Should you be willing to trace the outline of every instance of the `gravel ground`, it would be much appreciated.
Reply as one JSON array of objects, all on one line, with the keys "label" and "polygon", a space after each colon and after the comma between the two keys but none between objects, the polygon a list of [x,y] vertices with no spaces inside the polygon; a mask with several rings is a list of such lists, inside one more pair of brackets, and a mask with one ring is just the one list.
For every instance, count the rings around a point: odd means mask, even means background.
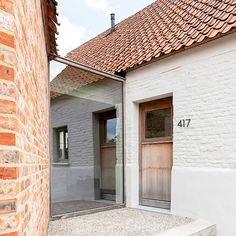
[{"label": "gravel ground", "polygon": [[48,236],[145,236],[149,236],[158,233],[163,232],[174,227],[189,223],[193,220],[181,217],[179,217],[167,214],[162,214],[158,213],[126,208],[121,209],[113,210],[87,215],[62,220],[54,221],[50,222]]}]

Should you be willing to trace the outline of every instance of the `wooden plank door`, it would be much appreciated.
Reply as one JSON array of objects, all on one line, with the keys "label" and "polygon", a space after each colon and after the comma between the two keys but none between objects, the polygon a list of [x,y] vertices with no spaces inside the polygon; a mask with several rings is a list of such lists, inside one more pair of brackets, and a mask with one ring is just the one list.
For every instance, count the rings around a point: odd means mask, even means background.
[{"label": "wooden plank door", "polygon": [[146,103],[140,104],[140,155],[141,153],[140,162],[140,180],[141,178],[140,187],[140,204],[142,205],[162,208],[169,209],[171,200],[171,175],[173,154],[172,141],[172,98],[166,98],[164,99],[158,100]]},{"label": "wooden plank door", "polygon": [[114,111],[110,111],[100,115],[100,149],[101,157],[100,161],[101,171],[101,198],[106,200],[110,200],[114,201],[115,199],[116,179],[115,175],[116,157],[116,112]]}]

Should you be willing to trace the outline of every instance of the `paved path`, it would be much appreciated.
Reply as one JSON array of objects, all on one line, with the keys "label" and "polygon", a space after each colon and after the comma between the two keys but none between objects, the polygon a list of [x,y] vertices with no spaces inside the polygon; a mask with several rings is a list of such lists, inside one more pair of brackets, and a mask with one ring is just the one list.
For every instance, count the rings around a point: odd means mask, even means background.
[{"label": "paved path", "polygon": [[192,221],[191,219],[179,217],[171,215],[158,213],[126,208],[114,210],[81,216],[73,218],[55,221],[50,222],[49,231],[48,236],[150,236],[157,233],[163,232],[176,226],[186,224]]}]

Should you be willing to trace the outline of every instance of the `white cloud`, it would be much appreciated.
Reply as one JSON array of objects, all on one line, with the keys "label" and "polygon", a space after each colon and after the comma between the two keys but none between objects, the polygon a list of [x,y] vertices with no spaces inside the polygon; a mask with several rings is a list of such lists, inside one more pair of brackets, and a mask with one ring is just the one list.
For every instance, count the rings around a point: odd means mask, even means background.
[{"label": "white cloud", "polygon": [[106,15],[111,13],[111,10],[109,6],[108,5],[107,0],[85,0],[85,2],[87,5],[88,6],[92,8],[95,8],[100,10]]},{"label": "white cloud", "polygon": [[68,18],[65,16],[59,16],[59,21],[61,25],[58,28],[59,33],[58,40],[57,39],[58,45],[59,53],[61,56],[65,56],[66,54],[80,45],[85,40],[86,36],[86,29],[82,27],[78,27],[78,26],[70,22]]},{"label": "white cloud", "polygon": [[[67,53],[81,45],[86,39],[87,38],[86,36],[88,33],[85,28],[79,27],[76,25],[70,22],[68,18],[65,16],[59,16],[58,19],[61,25],[58,28],[59,33],[57,41],[58,45],[59,53],[59,55],[64,57]],[[57,76],[65,67],[65,65],[61,63],[55,62],[54,61],[50,63],[50,80],[51,80]]]}]

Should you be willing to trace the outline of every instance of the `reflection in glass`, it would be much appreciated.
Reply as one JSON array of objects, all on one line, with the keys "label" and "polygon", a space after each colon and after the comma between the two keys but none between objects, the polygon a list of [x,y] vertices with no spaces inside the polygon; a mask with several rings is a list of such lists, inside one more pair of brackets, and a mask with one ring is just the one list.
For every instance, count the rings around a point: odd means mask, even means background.
[{"label": "reflection in glass", "polygon": [[149,111],[145,113],[145,121],[146,119],[145,126],[145,138],[157,138],[170,137],[171,135],[171,109],[169,108],[165,109],[161,109],[157,110]]},{"label": "reflection in glass", "polygon": [[[51,137],[52,163],[51,171],[52,181],[51,188],[52,215],[59,215],[64,213],[94,209],[124,202],[123,183],[123,130],[122,83],[96,74],[68,66],[51,82],[51,121],[52,133]],[[62,207],[57,207],[59,203]],[[68,144],[68,135],[70,144]]]},{"label": "reflection in glass", "polygon": [[118,119],[115,118],[110,119],[106,120],[105,126],[106,128],[105,137],[105,141],[107,144],[111,143],[115,143],[116,141],[116,122],[117,124],[116,120]]},{"label": "reflection in glass", "polygon": [[68,132],[66,126],[65,128],[61,128],[57,129],[58,141],[58,159],[62,161],[64,160],[68,160]]}]

